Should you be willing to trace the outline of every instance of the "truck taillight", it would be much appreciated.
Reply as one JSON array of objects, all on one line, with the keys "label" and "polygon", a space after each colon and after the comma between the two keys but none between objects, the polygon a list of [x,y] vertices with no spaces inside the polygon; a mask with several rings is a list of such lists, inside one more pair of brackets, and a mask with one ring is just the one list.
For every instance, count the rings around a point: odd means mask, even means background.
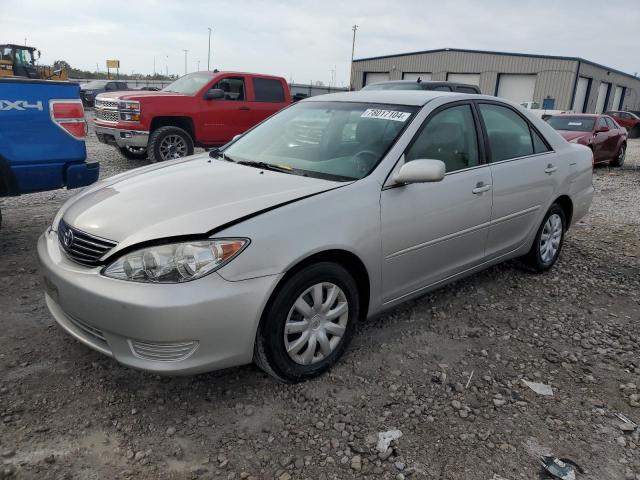
[{"label": "truck taillight", "polygon": [[87,124],[84,117],[84,109],[81,100],[49,100],[49,108],[51,120],[76,139],[83,140],[87,135]]}]

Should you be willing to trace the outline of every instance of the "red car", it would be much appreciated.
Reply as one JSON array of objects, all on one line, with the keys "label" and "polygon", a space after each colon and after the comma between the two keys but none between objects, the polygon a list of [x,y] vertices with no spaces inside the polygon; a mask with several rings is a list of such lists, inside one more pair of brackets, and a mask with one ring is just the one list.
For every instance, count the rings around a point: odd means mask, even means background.
[{"label": "red car", "polygon": [[98,138],[101,142],[113,145],[126,157],[131,159],[148,157],[152,162],[173,159],[193,154],[194,146],[210,147],[223,145],[292,102],[288,86],[284,78],[250,73],[212,71],[191,73],[180,78],[160,91],[130,91],[100,94],[96,97],[94,126]]},{"label": "red car", "polygon": [[628,130],[630,138],[635,138],[640,136],[640,117],[632,112],[622,111],[611,111],[604,113],[615,119],[617,123]]},{"label": "red car", "polygon": [[564,114],[550,117],[547,121],[558,133],[571,143],[578,143],[589,147],[593,152],[593,160],[594,164],[606,162],[613,166],[620,167],[624,164],[627,142],[627,131],[607,115],[589,114]]}]

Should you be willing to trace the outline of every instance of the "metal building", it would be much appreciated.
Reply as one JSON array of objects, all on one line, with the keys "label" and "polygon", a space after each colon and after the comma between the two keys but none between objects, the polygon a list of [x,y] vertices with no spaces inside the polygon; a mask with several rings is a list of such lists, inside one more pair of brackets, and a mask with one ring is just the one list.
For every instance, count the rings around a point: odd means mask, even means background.
[{"label": "metal building", "polygon": [[432,50],[358,59],[353,62],[351,74],[351,85],[357,90],[370,83],[398,79],[447,80],[478,85],[484,94],[501,96],[515,102],[535,101],[543,108],[598,113],[608,110],[640,110],[640,78],[581,58],[457,49],[438,49]]}]

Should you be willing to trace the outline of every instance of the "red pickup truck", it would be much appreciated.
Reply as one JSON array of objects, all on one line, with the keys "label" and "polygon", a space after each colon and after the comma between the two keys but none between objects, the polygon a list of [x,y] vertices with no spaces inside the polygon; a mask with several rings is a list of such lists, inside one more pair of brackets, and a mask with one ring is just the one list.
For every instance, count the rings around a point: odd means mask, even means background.
[{"label": "red pickup truck", "polygon": [[194,146],[211,147],[223,145],[292,102],[286,79],[273,76],[234,72],[207,71],[188,74],[180,78],[160,91],[133,91],[102,93],[96,97],[94,126],[98,139],[102,142],[116,146],[123,156],[132,159],[147,157],[153,162],[182,157],[193,154]]}]

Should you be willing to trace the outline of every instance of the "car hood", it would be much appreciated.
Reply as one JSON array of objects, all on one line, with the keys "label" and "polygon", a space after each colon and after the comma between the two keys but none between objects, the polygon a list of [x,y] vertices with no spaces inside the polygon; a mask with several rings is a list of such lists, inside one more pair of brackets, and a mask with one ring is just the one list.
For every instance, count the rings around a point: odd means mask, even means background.
[{"label": "car hood", "polygon": [[569,141],[581,138],[582,137],[587,137],[589,136],[591,132],[577,131],[562,130],[558,130],[558,132],[565,140]]},{"label": "car hood", "polygon": [[188,235],[205,235],[213,230],[259,212],[315,194],[343,186],[345,183],[264,170],[210,158],[206,154],[138,169],[103,181],[82,193],[63,207],[62,215],[66,223],[89,234],[119,242],[118,249],[141,242],[169,237]]},{"label": "car hood", "polygon": [[136,100],[153,98],[158,97],[162,98],[171,97],[184,97],[185,95],[173,92],[157,91],[149,91],[134,90],[130,91],[105,92],[99,95],[99,99],[128,100]]}]

